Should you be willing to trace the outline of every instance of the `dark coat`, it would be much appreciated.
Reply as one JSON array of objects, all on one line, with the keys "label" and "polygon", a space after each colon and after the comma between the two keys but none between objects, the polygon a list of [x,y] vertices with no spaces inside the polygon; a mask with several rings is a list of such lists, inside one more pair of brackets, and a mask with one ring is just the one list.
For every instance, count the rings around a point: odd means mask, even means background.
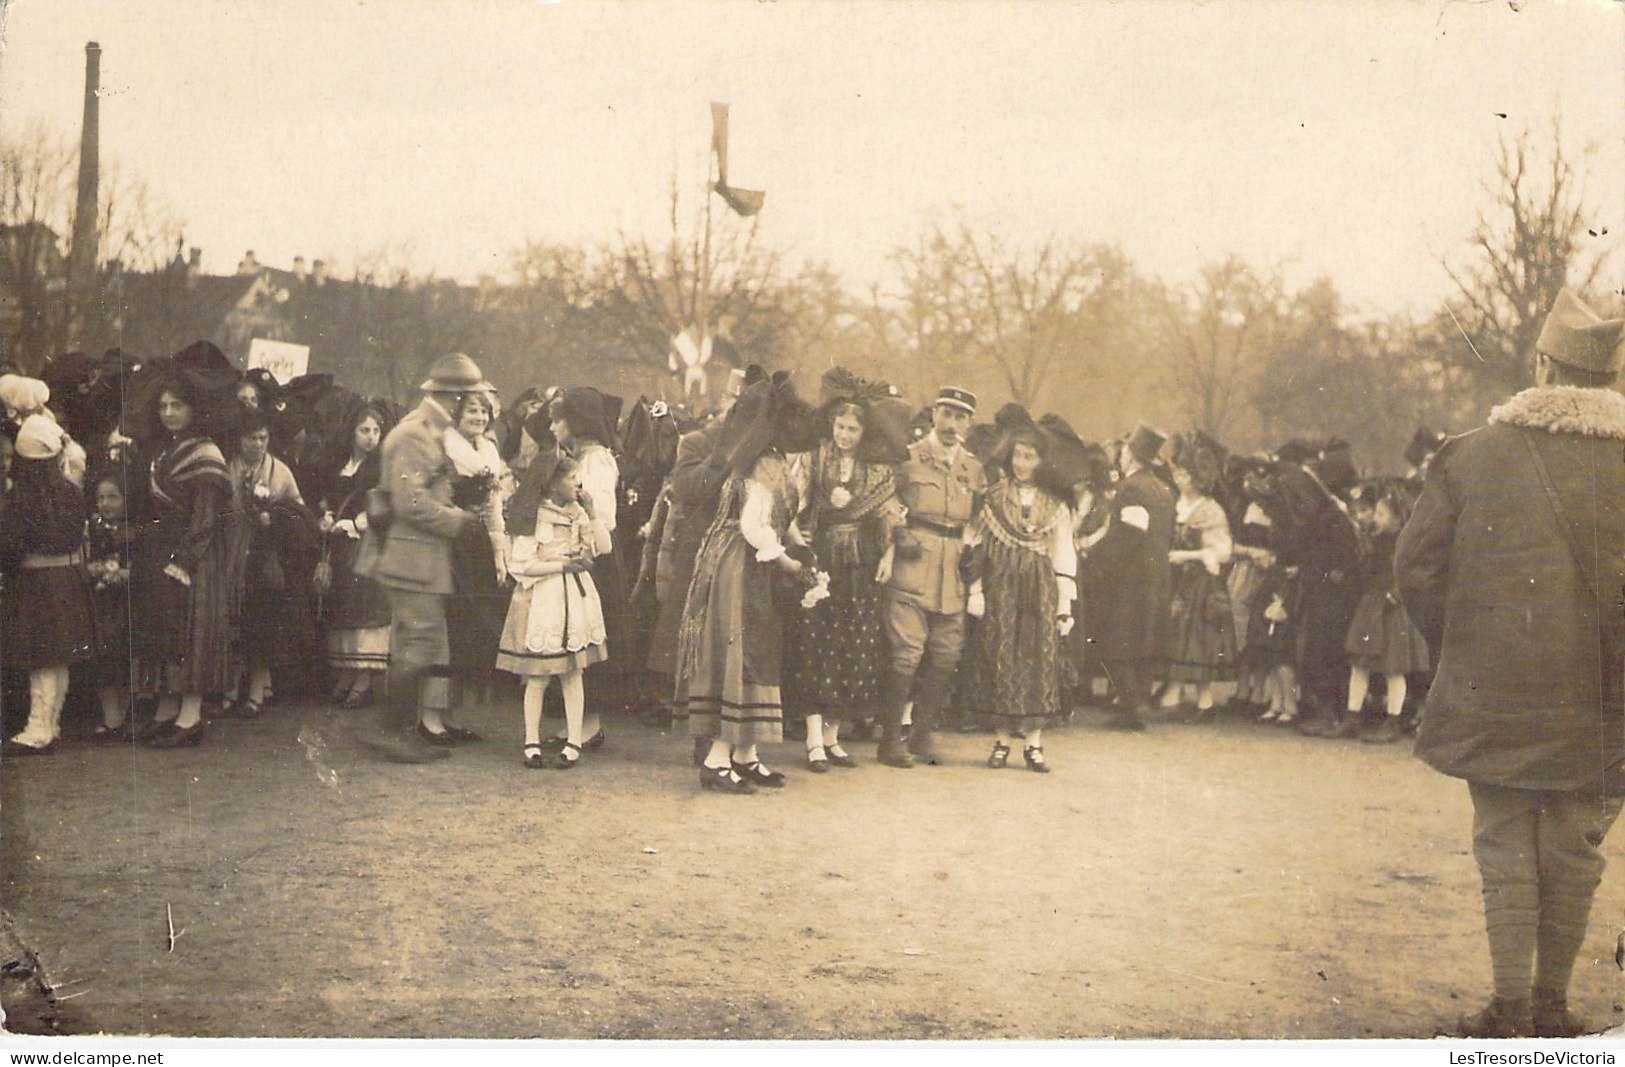
[{"label": "dark coat", "polygon": [[[1090,556],[1090,569],[1099,576],[1101,657],[1108,662],[1151,659],[1162,655],[1171,606],[1171,574],[1168,556],[1173,541],[1175,521],[1174,496],[1167,487],[1150,469],[1142,469],[1118,484],[1111,506],[1111,527]],[[1143,531],[1123,518],[1130,508],[1143,508],[1149,521]]]},{"label": "dark coat", "polygon": [[[1395,568],[1398,594],[1440,661],[1420,723],[1415,752],[1439,771],[1465,779],[1516,788],[1571,790],[1594,782],[1625,755],[1625,721],[1621,684],[1625,629],[1617,604],[1625,577],[1625,397],[1611,391],[1553,387],[1526,390],[1492,411],[1489,425],[1448,442],[1431,462],[1424,492],[1396,547]],[[1538,473],[1531,449],[1539,452],[1555,488],[1555,508]],[[1581,558],[1570,542],[1587,547]]]},{"label": "dark coat", "polygon": [[675,675],[678,630],[699,547],[715,517],[722,488],[728,475],[725,465],[709,463],[724,423],[719,418],[703,429],[683,435],[679,440],[675,463],[665,491],[670,497],[656,562],[655,592],[658,602],[658,620],[650,636],[646,669],[664,675]]},{"label": "dark coat", "polygon": [[1348,675],[1344,641],[1359,598],[1359,541],[1356,526],[1338,501],[1315,474],[1299,464],[1282,464],[1274,479],[1283,518],[1277,552],[1282,562],[1298,570],[1296,601],[1289,610],[1296,620],[1298,675],[1305,690],[1327,699]]}]

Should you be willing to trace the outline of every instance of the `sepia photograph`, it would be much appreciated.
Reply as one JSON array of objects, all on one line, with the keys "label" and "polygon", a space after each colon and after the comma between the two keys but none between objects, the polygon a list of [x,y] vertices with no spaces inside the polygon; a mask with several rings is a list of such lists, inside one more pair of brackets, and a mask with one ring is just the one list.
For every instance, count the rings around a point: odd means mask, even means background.
[{"label": "sepia photograph", "polygon": [[1353,1042],[1443,1064],[1447,1050],[1537,1050],[1611,1064],[1625,1034],[1625,666],[1625,3],[1589,0],[0,0],[0,1046],[15,1051],[202,1049],[206,1039],[273,1039],[335,1056],[361,1040],[420,1053],[478,1040],[491,1054],[839,1051],[888,1056],[927,1041],[987,1055],[1047,1048],[1270,1051]]}]

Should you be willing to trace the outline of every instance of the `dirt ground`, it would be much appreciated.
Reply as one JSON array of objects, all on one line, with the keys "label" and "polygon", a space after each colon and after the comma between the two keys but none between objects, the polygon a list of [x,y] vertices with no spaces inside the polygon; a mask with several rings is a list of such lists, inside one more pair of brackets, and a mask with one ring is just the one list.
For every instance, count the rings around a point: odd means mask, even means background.
[{"label": "dirt ground", "polygon": [[[872,744],[853,744],[864,766],[817,777],[797,769],[795,742],[768,752],[792,777],[784,791],[740,798],[699,792],[686,736],[612,722],[608,746],[571,773],[526,770],[519,761],[516,701],[468,718],[488,739],[425,768],[373,764],[348,742],[339,712],[284,705],[256,723],[216,723],[202,748],[175,752],[73,744],[51,758],[8,761],[3,774],[4,905],[56,978],[86,980],[76,1004],[95,1031],[191,1035],[620,1038],[1335,1038],[1428,1036],[1481,1005],[1489,980],[1465,789],[1392,746],[1313,740],[1247,723],[1156,727],[1142,736],[1107,733],[1090,717],[1045,737],[1055,774],[986,770],[982,736],[945,736],[949,766],[897,771],[872,763]],[[1571,999],[1590,1019],[1612,1027],[1625,1021],[1625,983],[1612,958],[1625,921],[1625,835],[1617,835]]]}]

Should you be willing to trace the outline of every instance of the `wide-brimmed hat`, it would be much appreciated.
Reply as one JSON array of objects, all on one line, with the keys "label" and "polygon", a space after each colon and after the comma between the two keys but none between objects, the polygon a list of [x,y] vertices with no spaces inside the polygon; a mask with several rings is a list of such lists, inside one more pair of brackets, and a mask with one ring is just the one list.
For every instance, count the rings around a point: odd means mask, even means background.
[{"label": "wide-brimmed hat", "polygon": [[453,353],[439,359],[431,366],[426,379],[419,387],[421,391],[431,393],[461,393],[476,389],[485,384],[484,376],[477,364],[465,354]]},{"label": "wide-brimmed hat", "polygon": [[1625,347],[1621,342],[1625,332],[1625,319],[1617,318],[1604,320],[1588,307],[1572,290],[1565,288],[1560,291],[1536,341],[1536,351],[1560,363],[1594,374],[1614,374],[1618,372]]},{"label": "wide-brimmed hat", "polygon": [[1047,447],[1042,472],[1047,483],[1069,490],[1073,486],[1083,482],[1094,489],[1105,483],[1110,472],[1105,450],[1098,445],[1083,441],[1064,418],[1054,413],[1048,413],[1037,422],[1047,438]]},{"label": "wide-brimmed hat", "polygon": [[899,464],[907,460],[913,410],[885,383],[866,379],[843,367],[831,367],[821,376],[819,394],[819,418],[825,427],[829,426],[836,407],[843,403],[855,404],[864,410],[864,433],[857,450],[857,457],[865,463]]},{"label": "wide-brimmed hat", "polygon": [[726,458],[729,469],[743,474],[764,454],[773,449],[787,453],[807,451],[816,445],[820,437],[821,426],[815,410],[799,398],[786,372],[776,372],[771,379],[748,386],[727,414],[715,448]]}]

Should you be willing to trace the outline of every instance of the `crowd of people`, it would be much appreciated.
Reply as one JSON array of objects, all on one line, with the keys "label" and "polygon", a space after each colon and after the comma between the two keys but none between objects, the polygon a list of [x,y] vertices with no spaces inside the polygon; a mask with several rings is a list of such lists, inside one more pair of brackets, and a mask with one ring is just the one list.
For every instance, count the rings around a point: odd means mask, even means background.
[{"label": "crowd of people", "polygon": [[[736,370],[720,406],[702,416],[642,398],[629,405],[590,386],[525,389],[508,408],[466,355],[440,360],[409,412],[308,375],[283,385],[260,369],[241,374],[214,345],[201,341],[171,358],[144,363],[115,350],[94,361],[75,353],[49,362],[40,377],[0,377],[6,494],[0,514],[8,716],[28,719],[5,743],[11,756],[52,752],[70,688],[100,704],[92,739],[194,747],[212,718],[258,718],[272,700],[308,687],[325,652],[329,700],[347,710],[388,705],[367,739],[386,758],[418,761],[478,739],[458,711],[520,679],[526,766],[570,768],[603,742],[606,714],[687,719],[703,787],[742,793],[786,781],[762,761],[759,745],[804,736],[810,772],[856,765],[846,741],[874,737],[882,764],[936,763],[936,730],[989,732],[988,766],[1004,767],[1018,742],[1026,769],[1048,773],[1043,730],[1090,703],[1110,708],[1110,727],[1142,731],[1149,717],[1196,723],[1224,711],[1321,735],[1392,741],[1403,734],[1430,655],[1393,593],[1393,546],[1420,485],[1414,478],[1360,481],[1344,443],[1293,440],[1270,454],[1234,455],[1202,432],[1168,436],[1144,424],[1122,440],[1086,444],[1061,417],[1008,404],[981,422],[974,393],[948,385],[917,410],[895,388],[833,368],[805,401],[784,374]],[[1443,438],[1421,430],[1407,458],[1418,475]],[[542,736],[550,701],[565,725]],[[1367,713],[1374,678],[1383,698]]]},{"label": "crowd of people", "polygon": [[[1109,728],[1144,731],[1148,719],[1196,723],[1225,712],[1323,737],[1390,742],[1414,728],[1418,756],[1469,785],[1496,996],[1462,1034],[1568,1036],[1586,1031],[1565,1000],[1604,863],[1599,846],[1625,804],[1625,634],[1616,594],[1625,584],[1625,398],[1614,388],[1625,352],[1625,319],[1604,320],[1564,291],[1535,343],[1535,385],[1494,408],[1485,427],[1449,440],[1420,429],[1407,452],[1408,477],[1361,480],[1345,443],[1293,440],[1267,454],[1235,455],[1200,431],[1170,437],[1143,423],[1122,440],[1084,443],[1062,417],[1007,405],[982,422],[975,394],[949,384],[917,411],[893,387],[832,368],[806,401],[783,372],[736,371],[723,404],[705,417],[580,386],[525,389],[507,409],[467,355],[439,360],[410,411],[358,396],[318,374],[281,385],[263,371],[240,372],[207,341],[148,364],[119,352],[52,359],[41,378],[0,374],[6,420],[0,438],[0,674],[13,758],[53,752],[70,690],[95,697],[94,741],[196,747],[211,717],[257,718],[274,697],[316,680],[324,642],[330,702],[356,715],[356,739],[385,760],[421,764],[480,739],[461,713],[518,680],[525,767],[574,768],[605,741],[611,715],[686,719],[701,788],[736,795],[785,785],[762,746],[799,735],[812,774],[857,765],[845,744],[858,734],[878,741],[873,758],[896,769],[940,762],[933,735],[947,727],[990,734],[986,767],[1050,771],[1044,733],[1083,705],[1107,709]],[[550,699],[562,714],[562,730],[543,737]]]}]

